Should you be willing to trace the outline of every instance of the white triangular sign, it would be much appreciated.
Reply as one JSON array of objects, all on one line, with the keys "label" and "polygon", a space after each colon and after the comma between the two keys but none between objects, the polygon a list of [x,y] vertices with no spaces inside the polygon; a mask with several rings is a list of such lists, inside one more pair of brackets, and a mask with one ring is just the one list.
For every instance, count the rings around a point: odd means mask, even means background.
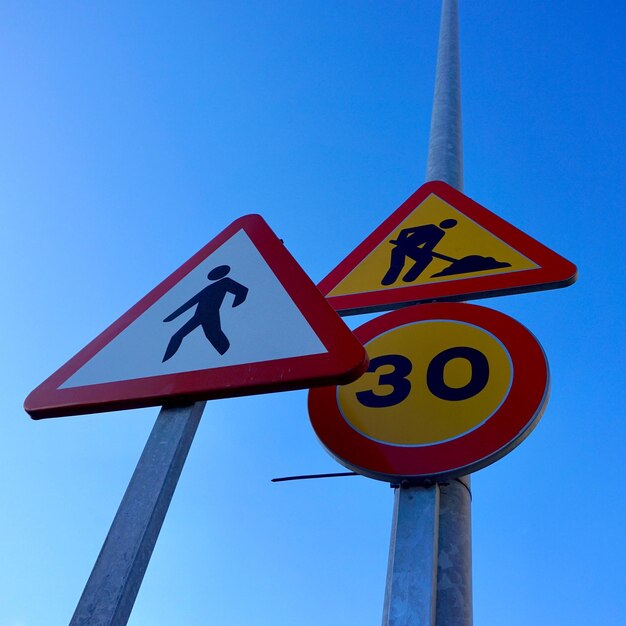
[{"label": "white triangular sign", "polygon": [[236,221],[31,394],[25,404],[27,411],[35,418],[159,404],[170,399],[186,400],[228,396],[324,384],[331,378],[354,378],[362,371],[366,357],[360,345],[260,216],[247,216]]}]

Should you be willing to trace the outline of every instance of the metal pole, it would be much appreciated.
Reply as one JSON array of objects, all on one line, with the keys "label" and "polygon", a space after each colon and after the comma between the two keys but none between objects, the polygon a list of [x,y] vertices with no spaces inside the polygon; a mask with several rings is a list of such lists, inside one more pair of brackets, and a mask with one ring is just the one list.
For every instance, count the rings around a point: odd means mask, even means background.
[{"label": "metal pole", "polygon": [[448,485],[440,484],[439,536],[437,578],[436,626],[473,626],[471,552],[471,495],[469,481],[469,476],[458,479],[451,480]]},{"label": "metal pole", "polygon": [[458,17],[458,0],[443,0],[440,27],[437,65],[435,81],[426,177],[426,181],[441,180],[462,191],[463,182],[462,133],[461,106],[460,60]]},{"label": "metal pole", "polygon": [[[458,8],[458,0],[443,0],[440,27],[438,53],[427,167],[426,180],[442,180],[461,191],[463,186],[461,95]],[[439,538],[438,561],[436,626],[471,626],[473,622],[472,597],[471,548],[471,494],[470,479],[469,475],[440,486]]]},{"label": "metal pole", "polygon": [[397,487],[395,491],[394,510],[382,626],[434,626],[436,600],[437,558],[439,503],[440,496],[438,484],[430,487]]},{"label": "metal pole", "polygon": [[137,595],[204,408],[205,402],[199,402],[190,406],[162,408],[140,458],[69,626],[126,626]]},{"label": "metal pole", "polygon": [[[431,520],[432,508],[424,499],[428,490],[422,487],[397,488],[392,529],[383,626],[472,626],[471,529],[471,502],[470,481],[469,476],[436,485],[432,490],[439,489],[436,520]],[[426,181],[441,180],[460,190],[463,185],[460,61],[457,0],[443,0],[440,27],[438,53],[428,155]],[[396,577],[402,577],[408,590],[413,583],[412,593],[395,593]],[[434,617],[425,610],[425,599],[430,591],[435,608]],[[433,586],[426,572],[432,567],[436,568],[436,581]],[[436,547],[429,563],[425,561],[434,541]]]}]

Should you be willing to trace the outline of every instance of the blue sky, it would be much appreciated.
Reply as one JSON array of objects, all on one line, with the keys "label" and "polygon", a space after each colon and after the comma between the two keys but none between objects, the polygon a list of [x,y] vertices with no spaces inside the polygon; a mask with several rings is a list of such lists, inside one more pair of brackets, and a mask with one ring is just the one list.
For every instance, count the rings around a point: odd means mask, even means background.
[{"label": "blue sky", "polygon": [[[152,409],[32,422],[21,409],[26,394],[234,219],[252,211],[261,213],[316,282],[424,181],[439,15],[437,1],[246,1],[173,3],[4,2],[0,8],[0,173],[2,274],[3,416],[1,422],[0,626],[50,626],[68,622],[156,416]],[[620,480],[624,468],[623,281],[622,271],[625,187],[623,6],[612,2],[560,2],[490,3],[460,2],[465,175],[465,193],[579,265],[580,281],[569,289],[482,300],[525,324],[544,345],[552,371],[552,395],[545,415],[531,437],[507,457],[473,476],[474,622],[483,626],[625,624],[626,600],[615,584],[623,578],[625,509]],[[211,402],[207,407],[129,623],[133,626],[184,625],[363,626],[380,623],[393,494],[386,484],[361,477],[274,485],[273,476],[341,470],[316,442],[306,414],[306,391]]]}]

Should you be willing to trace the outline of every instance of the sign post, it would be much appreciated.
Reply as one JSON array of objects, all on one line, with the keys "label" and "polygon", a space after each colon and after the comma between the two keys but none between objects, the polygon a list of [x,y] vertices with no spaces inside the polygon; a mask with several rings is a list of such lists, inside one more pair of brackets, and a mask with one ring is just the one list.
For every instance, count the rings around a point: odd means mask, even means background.
[{"label": "sign post", "polygon": [[[440,505],[437,522],[438,533],[436,594],[434,600],[436,604],[435,616],[428,626],[471,626],[473,622],[471,555],[471,496],[470,477],[450,481],[440,489]],[[441,180],[462,191],[463,181],[460,61],[458,19],[458,0],[443,0],[440,26],[438,52],[427,166],[426,181]],[[398,516],[394,516],[392,534],[397,533]],[[403,622],[389,622],[389,626],[400,626]]]},{"label": "sign post", "polygon": [[348,468],[367,477],[389,482],[396,489],[383,620],[383,626],[472,626],[470,473],[495,461],[514,448],[532,431],[548,399],[548,368],[543,350],[531,334],[517,322],[492,310],[454,301],[570,286],[577,278],[575,265],[463,195],[458,0],[443,0],[427,168],[427,182],[374,230],[320,282],[319,288],[341,315],[395,311],[370,321],[354,332],[367,348],[370,361],[366,374],[351,385],[313,390],[309,396],[309,412],[314,430],[329,453]]},{"label": "sign post", "polygon": [[369,321],[354,331],[367,349],[370,359],[367,373],[349,385],[313,389],[309,394],[310,421],[321,443],[336,460],[352,470],[370,478],[386,481],[396,487],[383,620],[384,626],[433,626],[433,616],[442,614],[471,615],[459,585],[464,583],[453,548],[469,536],[458,537],[458,525],[469,522],[469,492],[462,477],[500,459],[525,439],[540,419],[547,401],[549,385],[548,365],[541,346],[528,330],[506,315],[480,306],[458,303],[434,303],[400,309]]},{"label": "sign post", "polygon": [[309,387],[331,383],[350,382],[362,374],[368,364],[365,350],[260,215],[248,215],[235,221],[40,385],[25,400],[25,410],[35,419],[56,417],[164,404],[161,410],[116,515],[69,626],[124,626],[127,622],[207,400]]},{"label": "sign post", "polygon": [[[339,389],[325,404],[326,414],[318,410],[323,393],[312,392],[309,405],[314,429],[333,456],[358,473],[390,482],[396,488],[383,626],[472,626],[471,503],[470,473],[502,456],[533,428],[547,398],[547,365],[537,342],[524,330],[510,326],[500,339],[526,335],[534,354],[532,367],[517,367],[524,364],[524,347],[510,351],[517,370],[506,400],[492,373],[507,370],[486,343],[439,346],[425,365],[427,384],[416,380],[414,367],[435,334],[417,332],[410,342],[405,335],[399,342],[380,351],[375,336],[359,335],[367,345],[370,361],[368,373],[354,386]],[[421,304],[477,298],[568,286],[576,280],[576,266],[461,194],[463,177],[458,0],[443,0],[425,185],[416,192],[320,282],[320,288],[337,311],[344,315],[392,310],[418,303],[422,321],[440,322],[441,304]],[[491,428],[499,429],[514,414],[530,419],[502,439],[482,438]],[[525,399],[518,394],[520,375],[534,391],[533,406],[510,406],[513,395],[523,404]],[[485,308],[473,322],[477,328],[493,328],[494,314]],[[398,327],[386,327],[387,342],[403,334]],[[474,397],[488,400],[475,414],[470,407]],[[455,331],[451,323],[444,335],[454,342]],[[419,346],[420,355],[405,354],[410,345]],[[449,374],[463,362],[466,374]],[[489,401],[499,397],[503,405],[489,408]],[[333,403],[337,405],[332,427],[328,429]],[[371,375],[379,375],[378,385],[372,386]],[[445,403],[424,401],[433,395]],[[474,423],[460,423],[471,414]],[[410,326],[412,313],[401,322]],[[383,317],[371,323],[384,326]],[[434,584],[428,572],[437,571]],[[462,450],[470,457],[455,457]],[[455,383],[450,384],[446,377],[452,375]],[[447,433],[438,429],[453,426]]]},{"label": "sign post", "polygon": [[189,406],[162,408],[131,479],[105,541],[70,622],[70,626],[124,626],[128,620],[150,559],[203,411],[206,403],[198,402]]},{"label": "sign post", "polygon": [[428,487],[396,488],[394,495],[394,504],[388,568],[383,613],[383,626],[406,624],[413,626],[432,626],[435,615],[437,588],[437,561],[440,493],[439,486],[436,484]]},{"label": "sign post", "polygon": [[[469,476],[451,482],[441,489],[440,497],[438,557],[437,564],[437,589],[435,626],[472,626],[473,615],[471,555],[471,489]],[[461,191],[463,186],[460,57],[458,15],[458,0],[443,0],[440,28],[438,54],[428,156],[426,180],[441,180]]]}]

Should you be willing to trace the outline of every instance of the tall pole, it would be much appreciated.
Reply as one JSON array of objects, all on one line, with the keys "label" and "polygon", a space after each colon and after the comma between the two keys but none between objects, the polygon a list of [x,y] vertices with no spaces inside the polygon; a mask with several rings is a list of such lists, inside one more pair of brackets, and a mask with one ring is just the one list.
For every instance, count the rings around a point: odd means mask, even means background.
[{"label": "tall pole", "polygon": [[463,184],[462,130],[459,34],[458,21],[458,0],[443,0],[440,27],[438,52],[427,166],[426,181],[442,180],[462,192]]},{"label": "tall pole", "polygon": [[71,621],[69,626],[125,626],[128,620],[198,425],[206,402],[198,402],[190,406],[162,408],[140,458]]},{"label": "tall pole", "polygon": [[[429,486],[396,486],[383,619],[383,626],[471,626],[473,622],[471,562],[471,501],[470,480],[468,476]],[[457,0],[443,0],[440,26],[439,41],[426,177],[426,181],[441,180],[462,191],[463,180],[460,61]]]},{"label": "tall pole", "polygon": [[[458,0],[443,0],[440,27],[438,54],[427,164],[426,181],[441,180],[462,191],[463,177],[461,95]],[[471,487],[469,475],[440,485],[439,537],[437,577],[436,626],[471,626],[473,621],[472,599],[471,546]]]}]

